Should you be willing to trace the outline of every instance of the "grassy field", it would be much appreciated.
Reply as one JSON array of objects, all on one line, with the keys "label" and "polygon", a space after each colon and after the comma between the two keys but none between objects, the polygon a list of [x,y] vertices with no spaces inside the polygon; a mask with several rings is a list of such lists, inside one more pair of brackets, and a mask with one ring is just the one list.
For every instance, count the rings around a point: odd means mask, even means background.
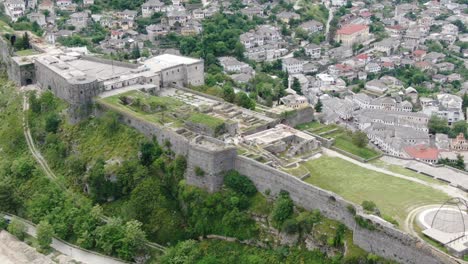
[{"label": "grassy field", "polygon": [[[102,102],[120,110],[144,119],[150,122],[163,124],[170,123],[175,127],[179,127],[183,125],[183,121],[182,118],[177,118],[173,115],[170,114],[171,112],[180,111],[182,116],[185,112],[186,117],[189,117],[187,111],[183,111],[181,108],[187,105],[176,99],[169,97],[161,97],[153,96],[137,91],[132,91],[117,95],[108,97],[100,100]],[[139,101],[139,105],[146,105],[154,109],[159,109],[152,112],[151,113],[143,111],[141,107],[135,105],[135,102],[130,105],[123,105],[120,98],[123,96],[127,96]]]},{"label": "grassy field", "polygon": [[200,124],[205,125],[213,129],[215,129],[219,127],[224,124],[224,121],[221,119],[214,117],[201,113],[194,113],[189,117],[188,121],[191,121],[192,123],[196,123]]},{"label": "grassy field", "polygon": [[441,192],[426,186],[388,175],[363,168],[341,159],[329,157],[322,157],[303,164],[311,173],[311,176],[305,180],[312,184],[334,192],[351,201],[360,204],[365,200],[374,201],[383,214],[394,218],[401,224],[404,220],[412,207],[426,204],[439,203],[448,199],[447,195]]},{"label": "grassy field", "polygon": [[297,126],[296,129],[303,130],[307,131],[311,133],[316,134],[329,139],[334,139],[335,141],[334,147],[335,147],[365,159],[369,159],[377,156],[381,153],[373,149],[366,147],[359,147],[352,143],[352,140],[350,135],[352,132],[338,125],[334,124],[325,125],[318,122],[311,122],[303,124]]},{"label": "grassy field", "polygon": [[366,147],[361,148],[352,143],[350,136],[348,135],[341,134],[336,137],[334,147],[338,148],[358,156],[365,159],[369,159],[375,157],[376,157],[380,154],[376,150]]}]

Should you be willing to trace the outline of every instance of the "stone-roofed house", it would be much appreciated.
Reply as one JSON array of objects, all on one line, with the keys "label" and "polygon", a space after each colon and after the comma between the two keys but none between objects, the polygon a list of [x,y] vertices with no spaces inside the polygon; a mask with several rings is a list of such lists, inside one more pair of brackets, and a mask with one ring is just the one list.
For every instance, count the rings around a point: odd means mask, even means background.
[{"label": "stone-roofed house", "polygon": [[238,61],[236,58],[232,57],[220,57],[218,59],[225,72],[232,73],[251,73],[253,72],[253,68],[249,65],[247,63]]},{"label": "stone-roofed house", "polygon": [[305,52],[305,54],[314,59],[319,59],[321,56],[321,48],[320,46],[313,43],[309,43],[311,44],[307,44],[304,48]]},{"label": "stone-roofed house", "polygon": [[324,27],[322,23],[314,20],[310,20],[312,21],[307,21],[299,25],[300,28],[308,32],[308,33],[312,33],[312,34],[323,30]]},{"label": "stone-roofed house", "polygon": [[366,72],[371,73],[375,73],[380,72],[381,68],[380,65],[374,62],[370,62],[372,63],[368,63],[365,67]]},{"label": "stone-roofed house", "polygon": [[172,27],[178,24],[181,26],[185,26],[188,21],[189,16],[188,15],[185,9],[175,9],[167,12],[167,16],[169,25]]},{"label": "stone-roofed house", "polygon": [[5,9],[5,13],[10,17],[13,22],[17,21],[18,19],[24,15],[26,9],[26,5],[25,1],[21,0],[6,0],[3,5],[4,5]]},{"label": "stone-roofed house", "polygon": [[365,89],[373,93],[381,95],[386,93],[388,89],[388,87],[383,81],[379,80],[371,80],[365,84]]},{"label": "stone-roofed house", "polygon": [[78,31],[87,26],[89,21],[88,14],[89,13],[83,12],[77,12],[70,15],[70,19],[68,21],[69,24],[74,26]]},{"label": "stone-roofed house", "polygon": [[141,6],[142,12],[142,16],[145,17],[151,17],[154,13],[161,12],[164,10],[165,4],[162,2],[158,0],[148,0]]},{"label": "stone-roofed house", "polygon": [[296,13],[287,11],[284,11],[276,15],[277,19],[285,23],[289,23],[291,19],[292,20],[298,20],[300,19],[300,15]]},{"label": "stone-roofed house", "polygon": [[282,70],[290,74],[299,73],[303,72],[303,68],[304,62],[299,60],[295,58],[286,58],[282,60]]},{"label": "stone-roofed house", "polygon": [[290,94],[281,98],[280,99],[281,104],[282,104],[290,108],[295,109],[302,108],[308,106],[308,101],[306,97],[304,96],[299,95],[295,94]]},{"label": "stone-roofed house", "polygon": [[164,36],[169,33],[170,29],[169,27],[162,24],[153,24],[146,27],[146,30],[148,34],[148,39],[151,41],[155,41],[155,38],[160,36]]},{"label": "stone-roofed house", "polygon": [[249,7],[245,7],[245,8],[241,10],[241,13],[247,16],[251,19],[255,16],[260,17],[264,17],[264,10],[262,7],[258,6],[251,6]]},{"label": "stone-roofed house", "polygon": [[432,115],[434,114],[442,118],[446,119],[449,125],[450,125],[458,121],[465,120],[464,115],[462,108],[462,98],[456,95],[448,94],[437,94],[437,100],[429,99],[427,101],[421,97],[421,104],[423,108],[422,112],[428,115]]},{"label": "stone-roofed house", "polygon": [[123,19],[135,20],[136,17],[138,13],[137,11],[131,10],[126,9],[126,10],[118,12],[116,14],[118,18]]},{"label": "stone-roofed house", "polygon": [[382,52],[386,54],[388,56],[394,53],[398,48],[400,44],[400,43],[397,39],[389,38],[388,38],[381,41],[377,42],[373,44],[376,51]]},{"label": "stone-roofed house", "polygon": [[431,64],[435,64],[441,61],[447,57],[442,53],[434,52],[430,52],[424,57],[424,61],[430,62]]},{"label": "stone-roofed house", "polygon": [[354,108],[354,107],[353,103],[347,100],[341,99],[334,97],[326,97],[322,99],[323,107],[323,108],[322,112],[327,115],[331,116],[335,115],[339,117],[340,119],[344,120],[348,120],[352,119],[353,115],[352,115]]},{"label": "stone-roofed house", "polygon": [[36,22],[39,26],[43,27],[42,26],[46,25],[46,18],[44,14],[42,13],[36,12],[32,12],[34,13],[30,13],[27,15],[28,19],[32,22]]}]

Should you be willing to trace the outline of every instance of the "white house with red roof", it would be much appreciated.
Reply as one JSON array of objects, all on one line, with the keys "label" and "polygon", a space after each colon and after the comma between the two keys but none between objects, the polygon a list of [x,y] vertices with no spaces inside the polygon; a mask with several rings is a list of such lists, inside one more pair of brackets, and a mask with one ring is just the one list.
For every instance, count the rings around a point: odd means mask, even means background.
[{"label": "white house with red roof", "polygon": [[423,161],[429,163],[437,163],[439,154],[439,150],[435,147],[431,147],[424,144],[418,144],[420,145],[408,146],[404,147],[404,150],[408,156],[417,160]]},{"label": "white house with red roof", "polygon": [[345,46],[351,46],[355,44],[363,43],[369,40],[370,35],[369,34],[369,28],[367,25],[357,24],[355,25],[346,25],[341,28],[336,32],[335,39],[336,42],[340,42]]}]

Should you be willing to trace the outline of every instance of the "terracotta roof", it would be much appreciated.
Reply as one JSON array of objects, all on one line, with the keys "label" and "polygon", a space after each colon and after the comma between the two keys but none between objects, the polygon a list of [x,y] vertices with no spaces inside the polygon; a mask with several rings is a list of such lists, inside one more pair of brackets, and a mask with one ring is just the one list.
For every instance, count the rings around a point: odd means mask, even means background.
[{"label": "terracotta roof", "polygon": [[371,17],[372,15],[373,14],[368,11],[363,11],[365,12],[361,12],[360,15],[362,17]]},{"label": "terracotta roof", "polygon": [[426,51],[424,50],[416,50],[413,52],[414,56],[418,56],[418,57],[426,54]]},{"label": "terracotta roof", "polygon": [[367,60],[369,57],[367,54],[363,53],[360,54],[355,57],[355,58],[359,60]]},{"label": "terracotta roof", "polygon": [[386,62],[382,63],[382,66],[385,67],[393,67],[394,65],[394,63],[392,62]]},{"label": "terracotta roof", "polygon": [[346,25],[342,27],[342,28],[337,31],[337,35],[338,34],[350,35],[363,30],[369,27],[366,25],[362,25],[358,24],[356,25]]},{"label": "terracotta roof", "polygon": [[412,157],[417,159],[428,160],[437,160],[439,152],[437,148],[425,146],[427,145],[420,145],[412,146],[408,146],[404,148],[405,152]]}]

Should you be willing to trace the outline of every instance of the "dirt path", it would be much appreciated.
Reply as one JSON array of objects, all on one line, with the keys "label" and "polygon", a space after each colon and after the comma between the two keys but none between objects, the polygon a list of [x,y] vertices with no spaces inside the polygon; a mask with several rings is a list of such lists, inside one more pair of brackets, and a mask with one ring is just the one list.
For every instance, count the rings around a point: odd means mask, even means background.
[{"label": "dirt path", "polygon": [[[50,168],[47,162],[42,155],[38,150],[35,145],[30,130],[26,114],[29,108],[28,98],[26,94],[27,93],[23,93],[23,130],[24,134],[29,150],[33,156],[40,166],[45,175],[61,188],[63,191],[68,192],[73,196],[74,194],[67,189],[64,185],[60,183],[58,178]],[[164,252],[166,249],[165,247],[156,243],[151,242],[147,242],[147,246]],[[107,222],[108,221],[107,217],[103,217],[103,221]]]}]

